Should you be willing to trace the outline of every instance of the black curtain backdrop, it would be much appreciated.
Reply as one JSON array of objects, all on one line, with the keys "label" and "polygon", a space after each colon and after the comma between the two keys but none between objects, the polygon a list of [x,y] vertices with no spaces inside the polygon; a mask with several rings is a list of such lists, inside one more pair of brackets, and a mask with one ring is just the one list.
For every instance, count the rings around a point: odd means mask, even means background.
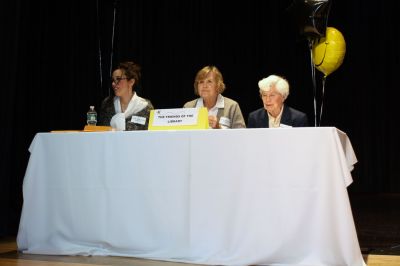
[{"label": "black curtain backdrop", "polygon": [[[82,129],[89,106],[94,104],[98,110],[101,100],[110,93],[110,68],[125,60],[132,60],[142,65],[143,80],[138,94],[150,99],[156,108],[177,108],[194,98],[193,83],[196,72],[205,65],[215,64],[223,74],[227,88],[225,95],[238,101],[246,119],[249,112],[261,107],[257,84],[260,79],[274,73],[285,76],[292,86],[287,104],[308,113],[310,122],[314,122],[313,92],[310,59],[307,41],[299,35],[290,15],[286,11],[292,1],[276,0],[253,0],[234,2],[203,0],[144,0],[30,1],[16,0],[3,3],[0,11],[2,79],[2,109],[3,119],[0,176],[0,236],[16,234],[22,205],[22,184],[29,157],[29,146],[36,133],[64,129]],[[399,141],[394,127],[399,120],[394,108],[398,101],[394,94],[398,90],[399,50],[399,1],[337,1],[333,0],[327,25],[336,28],[345,36],[347,51],[343,65],[327,77],[323,114],[321,126],[334,126],[348,133],[359,161],[353,172],[354,183],[350,187],[351,192],[400,193]],[[317,71],[318,90],[321,90],[321,73]]]}]

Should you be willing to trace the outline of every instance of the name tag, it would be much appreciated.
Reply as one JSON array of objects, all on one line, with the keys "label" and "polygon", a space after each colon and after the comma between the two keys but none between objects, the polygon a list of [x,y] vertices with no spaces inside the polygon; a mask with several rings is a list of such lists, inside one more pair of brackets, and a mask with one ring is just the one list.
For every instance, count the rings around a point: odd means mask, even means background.
[{"label": "name tag", "polygon": [[221,117],[219,121],[219,124],[224,127],[227,128],[231,128],[231,120],[229,118],[225,117]]},{"label": "name tag", "polygon": [[282,124],[280,124],[280,127],[283,128],[291,128],[293,127],[288,125]]},{"label": "name tag", "polygon": [[144,117],[136,116],[132,116],[131,121],[132,122],[136,124],[145,125],[146,121],[146,118]]}]

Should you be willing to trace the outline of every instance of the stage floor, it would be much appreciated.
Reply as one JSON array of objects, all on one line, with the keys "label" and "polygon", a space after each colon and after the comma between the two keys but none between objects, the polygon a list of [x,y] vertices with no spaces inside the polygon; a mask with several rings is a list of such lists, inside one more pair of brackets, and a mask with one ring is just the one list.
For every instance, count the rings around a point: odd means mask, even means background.
[{"label": "stage floor", "polygon": [[350,199],[355,223],[361,249],[364,254],[369,254],[400,255],[400,194],[370,194],[350,193]]}]

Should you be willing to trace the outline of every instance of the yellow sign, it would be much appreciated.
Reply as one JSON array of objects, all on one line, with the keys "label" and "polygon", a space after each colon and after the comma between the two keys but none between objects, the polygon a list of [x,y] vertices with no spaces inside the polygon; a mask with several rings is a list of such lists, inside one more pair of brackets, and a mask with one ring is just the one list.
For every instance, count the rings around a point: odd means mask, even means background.
[{"label": "yellow sign", "polygon": [[203,107],[201,108],[187,108],[165,109],[161,109],[151,110],[149,121],[149,125],[148,130],[176,130],[199,129],[209,129],[208,118],[208,113],[207,108]]}]

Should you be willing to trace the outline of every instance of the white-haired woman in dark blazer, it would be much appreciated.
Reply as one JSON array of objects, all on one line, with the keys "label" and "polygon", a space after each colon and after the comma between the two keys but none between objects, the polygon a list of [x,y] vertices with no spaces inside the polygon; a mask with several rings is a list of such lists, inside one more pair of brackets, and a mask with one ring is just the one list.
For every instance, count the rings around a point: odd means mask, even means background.
[{"label": "white-haired woman in dark blazer", "polygon": [[248,117],[248,128],[262,128],[293,127],[304,127],[308,126],[308,119],[306,114],[288,106],[284,103],[289,94],[289,83],[283,77],[275,75],[271,75],[259,81],[258,85],[261,99],[263,103],[263,107],[250,113]]}]

